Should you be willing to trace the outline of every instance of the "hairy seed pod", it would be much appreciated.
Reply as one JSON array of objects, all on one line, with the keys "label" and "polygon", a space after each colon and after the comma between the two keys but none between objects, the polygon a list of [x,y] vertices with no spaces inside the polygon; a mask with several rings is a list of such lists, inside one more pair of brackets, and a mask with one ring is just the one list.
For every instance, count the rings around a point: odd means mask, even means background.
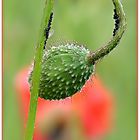
[{"label": "hairy seed pod", "polygon": [[[113,36],[106,45],[98,49],[94,52],[90,52],[86,49],[83,47],[73,44],[60,45],[57,47],[51,47],[51,48],[47,50],[45,49],[46,43],[51,25],[53,13],[51,13],[49,22],[47,28],[45,28],[45,34],[44,53],[41,64],[40,64],[42,67],[40,80],[39,91],[39,97],[46,99],[53,100],[57,100],[66,98],[71,96],[81,89],[82,87],[89,78],[90,76],[94,71],[94,65],[105,56],[111,52],[119,43],[121,39],[126,28],[126,20],[122,5],[120,1],[118,0],[112,0],[113,3],[115,8],[114,11],[115,28],[113,32]],[[32,89],[32,71],[29,78],[29,82]]]},{"label": "hairy seed pod", "polygon": [[[61,45],[57,47],[51,47],[48,51],[44,50],[44,54],[42,64],[42,69],[40,82],[39,93],[39,97],[46,99],[53,100],[62,99],[71,96],[82,88],[82,87],[89,78],[91,74],[92,74],[94,70],[94,66],[88,58],[89,54],[89,51],[83,47],[75,45],[76,44],[68,44],[66,45]],[[32,74],[31,73],[29,80],[31,85]]]}]

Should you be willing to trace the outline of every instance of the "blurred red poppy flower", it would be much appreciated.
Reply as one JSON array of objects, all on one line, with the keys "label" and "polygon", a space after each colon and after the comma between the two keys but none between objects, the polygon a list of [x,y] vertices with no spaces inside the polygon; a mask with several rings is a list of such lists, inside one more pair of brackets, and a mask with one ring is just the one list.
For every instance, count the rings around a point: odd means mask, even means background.
[{"label": "blurred red poppy flower", "polygon": [[[113,102],[114,104],[114,100],[111,94],[104,86],[98,78],[94,76],[92,76],[92,78],[86,82],[85,86],[82,88],[81,92],[79,92],[72,96],[71,98],[67,98],[63,100],[57,101],[51,101],[38,98],[38,103],[36,119],[35,126],[34,140],[57,140],[56,136],[57,137],[61,138],[61,140],[65,139],[69,140],[74,139],[69,137],[73,134],[70,131],[70,127],[74,131],[78,133],[81,132],[80,134],[82,138],[81,140],[85,138],[82,137],[91,138],[98,138],[104,136],[110,129],[113,122],[114,107]],[[24,124],[26,124],[28,114],[30,99],[30,90],[28,82],[28,77],[29,69],[30,68],[26,67],[17,74],[15,82],[15,86],[20,103],[21,107],[21,112],[24,120]],[[67,134],[66,136],[64,135]]]}]

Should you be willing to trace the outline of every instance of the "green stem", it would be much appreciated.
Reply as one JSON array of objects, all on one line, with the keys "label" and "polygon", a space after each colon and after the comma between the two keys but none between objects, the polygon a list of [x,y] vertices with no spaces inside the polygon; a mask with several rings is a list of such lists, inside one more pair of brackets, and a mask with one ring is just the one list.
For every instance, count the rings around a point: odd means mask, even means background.
[{"label": "green stem", "polygon": [[43,16],[40,30],[39,39],[38,41],[36,50],[35,55],[34,67],[32,79],[31,97],[30,100],[30,106],[28,118],[27,125],[25,133],[25,140],[32,140],[33,136],[34,128],[35,119],[37,106],[38,96],[38,92],[40,79],[41,71],[41,65],[43,53],[44,43],[45,39],[44,30],[48,24],[51,12],[52,12],[53,6],[53,2],[54,4],[53,0],[46,0]]},{"label": "green stem", "polygon": [[116,16],[118,16],[119,24],[117,25],[118,27],[119,28],[114,30],[116,30],[116,32],[109,42],[104,46],[100,48],[94,52],[90,54],[89,58],[90,60],[93,64],[97,62],[96,61],[100,60],[101,59],[108,54],[118,45],[120,40],[121,40],[123,34],[126,28],[126,21],[125,14],[123,10],[123,7],[120,1],[118,0],[112,0],[113,3],[116,11]]}]

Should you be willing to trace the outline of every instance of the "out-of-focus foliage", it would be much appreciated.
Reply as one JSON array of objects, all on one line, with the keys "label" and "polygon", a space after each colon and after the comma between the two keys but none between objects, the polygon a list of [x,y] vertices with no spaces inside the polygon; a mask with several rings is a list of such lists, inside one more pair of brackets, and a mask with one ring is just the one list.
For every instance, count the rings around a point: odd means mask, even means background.
[{"label": "out-of-focus foliage", "polygon": [[[44,6],[44,0],[38,1],[40,0],[26,0],[22,1],[16,0],[4,0],[4,44],[4,74],[3,111],[3,120],[4,126],[3,131],[4,135],[4,140],[17,140],[21,139],[22,131],[20,128],[20,120],[17,103],[17,99],[15,95],[15,91],[13,88],[13,84],[14,78],[17,72],[23,67],[31,63],[34,57],[35,46],[37,41],[38,32],[40,27],[40,23],[42,15],[42,11]],[[116,113],[116,126],[110,135],[107,136],[106,140],[132,140],[136,139],[136,88],[137,90],[136,83],[136,0],[125,1],[123,0],[124,9],[126,13],[127,21],[127,29],[124,36],[121,41],[120,45],[108,56],[99,63],[96,67],[96,72],[113,92],[116,99],[117,112]],[[85,45],[88,49],[94,50],[101,46],[110,39],[112,35],[113,27],[113,5],[111,1],[112,0],[57,0],[55,2],[54,13],[53,26],[54,34],[50,40],[48,44],[57,44],[66,41],[75,41],[79,44]]]}]

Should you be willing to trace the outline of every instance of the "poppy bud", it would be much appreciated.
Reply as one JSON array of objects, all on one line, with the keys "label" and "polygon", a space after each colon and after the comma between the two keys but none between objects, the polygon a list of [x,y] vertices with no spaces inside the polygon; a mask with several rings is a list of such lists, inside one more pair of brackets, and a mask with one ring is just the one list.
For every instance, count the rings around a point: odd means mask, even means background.
[{"label": "poppy bud", "polygon": [[[125,15],[121,2],[118,0],[112,0],[113,3],[115,8],[114,10],[115,28],[113,32],[113,36],[112,38],[105,46],[98,49],[94,52],[91,52],[84,48],[83,46],[81,47],[76,44],[72,44],[60,45],[56,47],[52,47],[49,49],[44,49],[42,60],[40,64],[42,69],[41,72],[40,82],[39,89],[39,97],[46,99],[53,100],[57,100],[72,96],[73,95],[77,92],[80,91],[83,86],[90,76],[94,71],[94,65],[101,59],[112,51],[118,44],[126,28],[126,22]],[[52,15],[51,13],[49,22],[48,27],[45,31],[46,32],[45,36],[46,38],[45,43],[45,45],[48,38],[48,34],[49,32],[52,19]],[[32,71],[29,78],[30,87],[32,90]]]},{"label": "poppy bud", "polygon": [[[94,66],[90,60],[88,56],[89,55],[89,51],[83,47],[78,46],[74,44],[68,44],[66,45],[61,45],[57,47],[52,47],[48,50],[45,50],[42,62],[42,68],[40,81],[39,92],[39,97],[46,99],[53,100],[57,100],[72,96],[75,93],[80,90],[93,72],[94,70]],[[29,79],[29,81],[32,87],[32,72]]]}]

